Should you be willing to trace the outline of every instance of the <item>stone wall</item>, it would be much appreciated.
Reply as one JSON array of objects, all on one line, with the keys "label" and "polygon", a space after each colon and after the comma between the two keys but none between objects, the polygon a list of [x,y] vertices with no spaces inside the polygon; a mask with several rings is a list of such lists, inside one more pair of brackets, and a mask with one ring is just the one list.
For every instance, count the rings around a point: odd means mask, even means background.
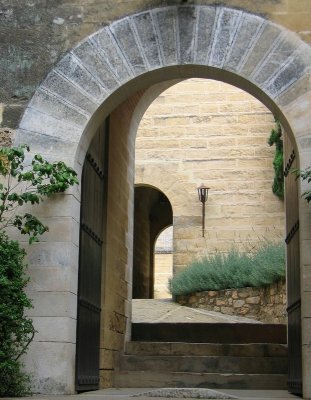
[{"label": "stone wall", "polygon": [[154,257],[155,259],[154,283],[154,298],[158,299],[165,298],[171,298],[171,294],[168,289],[168,280],[172,277],[173,261],[173,253],[155,253]]},{"label": "stone wall", "polygon": [[286,312],[286,286],[285,281],[280,281],[267,287],[255,288],[250,287],[235,289],[229,289],[217,291],[210,291],[200,292],[185,296],[178,296],[177,301],[182,305],[218,312],[229,315],[234,315],[253,318],[266,323],[287,323]]},{"label": "stone wall", "polygon": [[125,340],[129,338],[131,318],[132,272],[133,254],[133,224],[134,190],[133,186],[134,172],[134,161],[127,148],[132,145],[128,132],[132,114],[142,93],[138,93],[131,97],[117,108],[110,117],[108,184],[107,215],[107,238],[105,260],[106,267],[102,279],[102,303],[100,349],[100,387],[111,387],[113,373],[115,366],[114,358],[117,353],[123,351]]},{"label": "stone wall", "polygon": [[[77,0],[70,2],[66,0],[50,1],[35,0],[29,1],[11,0],[13,1],[2,1],[0,7],[0,31],[1,37],[0,56],[0,122],[1,126],[13,128],[17,126],[22,113],[38,85],[62,56],[81,41],[102,27],[121,17],[150,8],[178,5],[182,2],[178,0]],[[258,14],[297,33],[306,42],[311,42],[310,18],[311,14],[311,3],[307,0],[264,0],[227,0],[222,3],[228,7],[241,9]],[[215,0],[188,0],[186,4],[215,5]]]},{"label": "stone wall", "polygon": [[14,131],[8,128],[0,128],[0,147],[4,146],[9,147],[10,147],[14,138]]},{"label": "stone wall", "polygon": [[[135,180],[137,184],[148,184],[158,188],[168,197],[173,207],[174,225],[174,272],[178,271],[198,257],[216,251],[226,251],[234,245],[243,248],[255,245],[261,237],[281,240],[284,236],[284,203],[272,193],[274,148],[268,146],[267,141],[274,123],[274,118],[270,111],[251,95],[233,86],[212,80],[190,79],[173,86],[161,94],[151,105],[142,119],[137,134],[135,160],[136,165]],[[209,196],[206,206],[205,237],[202,237],[202,206],[198,199],[197,188],[202,182],[210,187]]]}]

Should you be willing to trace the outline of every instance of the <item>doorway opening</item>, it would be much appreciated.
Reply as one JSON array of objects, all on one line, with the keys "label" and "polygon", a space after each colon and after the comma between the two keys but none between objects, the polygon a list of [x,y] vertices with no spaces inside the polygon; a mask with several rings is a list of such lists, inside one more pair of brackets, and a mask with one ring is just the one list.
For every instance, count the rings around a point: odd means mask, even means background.
[{"label": "doorway opening", "polygon": [[149,186],[136,185],[134,197],[134,232],[133,255],[133,299],[150,299],[154,298],[154,281],[155,261],[154,250],[157,237],[161,231],[172,224],[173,220],[173,212],[171,204],[169,200],[165,194],[156,188]]}]

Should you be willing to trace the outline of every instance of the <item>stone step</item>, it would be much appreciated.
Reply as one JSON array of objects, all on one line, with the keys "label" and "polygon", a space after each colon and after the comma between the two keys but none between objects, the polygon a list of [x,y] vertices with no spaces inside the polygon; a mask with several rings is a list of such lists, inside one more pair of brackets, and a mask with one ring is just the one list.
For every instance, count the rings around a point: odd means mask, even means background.
[{"label": "stone step", "polygon": [[152,356],[130,355],[122,355],[120,362],[120,369],[123,371],[150,371],[172,372],[209,373],[255,374],[285,374],[287,371],[287,358],[281,357],[252,357],[204,356]]},{"label": "stone step", "polygon": [[131,355],[166,355],[177,356],[181,355],[194,356],[226,356],[249,357],[287,357],[287,345],[283,344],[265,343],[239,344],[198,343],[168,342],[150,342],[132,341],[126,343],[125,353]]},{"label": "stone step", "polygon": [[141,371],[121,371],[114,376],[114,387],[119,388],[133,388],[137,387],[144,388],[158,388],[162,387],[173,388],[191,388],[195,387],[217,389],[226,389],[275,390],[287,390],[287,374],[237,374],[203,373],[169,372]]},{"label": "stone step", "polygon": [[238,323],[215,323],[211,324],[205,323],[132,323],[132,341],[172,342],[203,343],[226,343],[230,344],[261,343],[267,343],[286,344],[287,340],[286,325],[282,324],[260,324]]}]

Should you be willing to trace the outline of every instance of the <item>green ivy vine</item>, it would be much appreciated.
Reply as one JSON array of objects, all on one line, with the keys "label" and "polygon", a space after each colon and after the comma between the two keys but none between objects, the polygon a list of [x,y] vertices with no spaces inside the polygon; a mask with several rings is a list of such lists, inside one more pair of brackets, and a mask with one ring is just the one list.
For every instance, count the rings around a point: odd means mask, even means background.
[{"label": "green ivy vine", "polygon": [[284,186],[283,163],[283,147],[282,132],[282,128],[280,122],[276,120],[275,123],[275,127],[271,131],[270,136],[267,143],[271,146],[275,145],[275,154],[273,162],[274,170],[275,174],[273,183],[272,188],[273,193],[278,197],[283,200],[284,198]]}]

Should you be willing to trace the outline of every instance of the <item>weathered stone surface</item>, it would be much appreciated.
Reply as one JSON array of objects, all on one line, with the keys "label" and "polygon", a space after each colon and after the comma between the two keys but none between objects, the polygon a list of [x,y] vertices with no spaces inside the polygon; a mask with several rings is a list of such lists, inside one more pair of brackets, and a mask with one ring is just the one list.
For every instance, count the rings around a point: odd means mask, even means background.
[{"label": "weathered stone surface", "polygon": [[62,98],[60,99],[47,91],[43,87],[37,90],[31,101],[30,106],[31,108],[39,111],[58,120],[66,121],[66,123],[71,123],[78,126],[85,126],[89,115],[83,113],[83,110],[75,108],[71,106],[67,103]]},{"label": "weathered stone surface", "polygon": [[189,63],[193,61],[195,36],[195,30],[197,21],[197,11],[195,7],[179,7],[177,13],[178,11],[178,23],[179,55],[179,59],[181,64]]},{"label": "weathered stone surface", "polygon": [[255,42],[258,36],[260,31],[263,29],[265,22],[259,18],[252,15],[247,14],[243,14],[240,21],[239,26],[230,50],[226,57],[226,61],[224,64],[224,68],[233,71],[239,71],[241,66],[244,62],[249,50]]},{"label": "weathered stone surface", "polygon": [[264,84],[266,82],[271,80],[275,73],[279,71],[280,67],[282,69],[289,61],[290,58],[299,45],[297,37],[294,41],[292,37],[285,37],[283,36],[280,41],[278,41],[276,46],[270,51],[268,55],[258,67],[253,72],[252,76],[256,83],[260,85]]},{"label": "weathered stone surface", "polygon": [[32,108],[28,108],[25,112],[22,120],[20,126],[21,130],[39,133],[54,138],[58,137],[63,140],[69,139],[74,142],[78,142],[79,136],[82,134],[78,126],[74,124],[70,124],[68,121],[57,119],[52,116],[43,113]]},{"label": "weathered stone surface", "polygon": [[176,8],[169,8],[165,10],[158,9],[153,12],[153,16],[155,24],[159,37],[159,44],[162,57],[162,65],[175,65],[178,61],[177,36],[176,17]]},{"label": "weathered stone surface", "polygon": [[209,389],[191,388],[184,389],[172,388],[166,389],[159,389],[151,391],[144,392],[138,395],[133,396],[135,397],[139,397],[143,396],[152,397],[177,398],[189,398],[212,399],[234,399],[237,397]]},{"label": "weathered stone surface", "polygon": [[44,266],[42,267],[27,267],[27,273],[30,277],[30,281],[26,289],[32,292],[36,291],[41,292],[59,292],[57,291],[66,292],[77,293],[78,282],[76,269],[67,268],[50,266],[48,268]]},{"label": "weathered stone surface", "polygon": [[14,138],[14,131],[9,128],[0,128],[0,146],[10,147]]},{"label": "weathered stone surface", "polygon": [[161,62],[160,49],[158,44],[158,40],[155,28],[153,21],[152,13],[143,13],[133,17],[132,20],[132,26],[136,31],[140,42],[142,47],[141,48],[143,52],[147,62],[150,69],[157,68],[161,66]]},{"label": "weathered stone surface", "polygon": [[[58,159],[63,159],[65,155],[68,155],[68,153],[75,153],[77,146],[77,142],[70,140],[70,137],[64,138],[57,137],[39,133],[33,132],[28,131],[23,129],[18,129],[15,136],[14,143],[16,145],[28,143],[26,144],[30,146],[32,153],[40,153],[43,146],[45,149],[45,156],[48,157],[50,153],[58,156]],[[73,132],[75,128],[71,127],[70,131],[66,132],[74,136]],[[63,132],[59,132],[60,136]]]},{"label": "weathered stone surface", "polygon": [[27,249],[28,259],[29,263],[33,266],[43,267],[44,266],[48,267],[51,266],[74,267],[78,265],[78,247],[73,244],[74,243],[68,242],[64,243],[60,242],[44,242],[40,243],[35,243]]},{"label": "weathered stone surface", "polygon": [[289,57],[289,61],[284,67],[279,69],[274,79],[271,79],[271,83],[269,80],[264,86],[264,89],[266,89],[267,93],[271,95],[272,98],[279,96],[284,91],[303,76],[307,69],[309,69],[310,64],[311,60],[311,56],[309,52],[309,45],[301,44],[295,52]]},{"label": "weathered stone surface", "polygon": [[132,28],[131,19],[125,19],[121,21],[112,24],[111,29],[115,38],[119,44],[126,59],[128,60],[135,75],[138,75],[146,71],[146,67],[144,58],[140,47],[139,46],[136,38],[134,29]]},{"label": "weathered stone surface", "polygon": [[[34,309],[30,309],[27,314],[31,317],[59,317],[76,318],[77,312],[77,298],[76,294],[68,292],[30,292],[29,294],[33,301]],[[48,333],[41,332],[43,335]]]},{"label": "weathered stone surface", "polygon": [[244,61],[244,63],[240,67],[240,72],[245,76],[250,76],[251,74],[260,63],[265,60],[266,56],[269,52],[270,48],[273,48],[274,44],[279,38],[281,33],[278,27],[270,24],[266,24],[261,32],[259,37],[250,49],[247,56]]},{"label": "weathered stone surface", "polygon": [[36,317],[32,316],[32,320],[36,331],[35,340],[38,342],[54,342],[71,343],[76,333],[76,323],[75,319],[70,318],[66,317],[54,317],[49,316],[45,317]]},{"label": "weathered stone surface", "polygon": [[128,80],[133,73],[128,62],[117,45],[116,41],[111,30],[108,28],[100,30],[97,34],[92,37],[92,41],[98,44],[100,50],[105,56],[107,62],[111,67],[120,82]]},{"label": "weathered stone surface", "polygon": [[236,308],[241,308],[245,303],[245,301],[243,300],[233,300],[233,307]]},{"label": "weathered stone surface", "polygon": [[[1,59],[1,93],[0,97],[15,105],[19,103],[23,97],[27,97],[18,111],[19,116],[13,120],[15,124],[40,81],[44,79],[48,72],[61,56],[86,37],[100,28],[121,17],[159,6],[159,0],[149,0],[145,2],[135,0],[130,3],[120,0],[98,0],[95,6],[92,2],[85,3],[81,0],[77,0],[74,4],[69,5],[63,1],[51,3],[46,7],[40,2],[35,2],[35,7],[31,4],[22,5],[17,2],[10,10],[4,9],[1,21],[4,40],[2,42],[3,53],[8,56]],[[294,0],[290,0],[290,5],[285,7],[284,3],[275,3],[269,2],[257,3],[241,0],[234,0],[234,7],[240,8],[253,14],[264,15],[268,20],[284,26],[297,33],[304,40],[310,43],[311,37],[308,22],[310,18],[309,4],[300,1],[297,7]],[[211,13],[215,11],[214,3],[210,0],[205,0],[201,5],[213,5],[209,7],[197,7],[197,9],[206,10]],[[180,5],[180,0],[171,0],[165,5]],[[13,107],[7,106],[12,114]],[[4,39],[10,37],[9,41]],[[14,28],[14,35],[11,34]]]},{"label": "weathered stone surface", "polygon": [[198,26],[197,30],[198,34],[196,48],[194,55],[194,62],[198,64],[206,64],[210,54],[211,50],[212,38],[213,32],[213,28],[215,24],[216,12],[216,8],[212,7],[205,8],[203,7],[198,9]]},{"label": "weathered stone surface", "polygon": [[215,29],[213,43],[209,59],[208,64],[209,65],[222,68],[231,45],[233,40],[240,20],[242,15],[241,11],[235,11],[224,8],[220,10],[218,17],[217,24]]},{"label": "weathered stone surface", "polygon": [[107,63],[104,52],[102,54],[100,47],[96,43],[89,39],[73,50],[73,54],[80,60],[82,64],[93,76],[101,85],[104,89],[108,91],[112,89],[117,87],[118,82],[116,76],[113,71]]},{"label": "weathered stone surface", "polygon": [[[250,287],[235,289],[231,289],[216,291],[197,292],[190,295],[177,296],[177,300],[180,304],[195,308],[199,308],[231,315],[239,315],[254,318],[260,321],[268,323],[286,323],[287,314],[286,313],[286,286],[284,281],[280,281],[267,287],[255,288]],[[270,295],[272,291],[274,294]]]},{"label": "weathered stone surface", "polygon": [[[251,304],[259,304],[261,299],[260,298],[259,296],[252,296],[254,297],[249,297],[246,299],[246,303]],[[278,300],[276,297],[275,299],[276,303]]]},{"label": "weathered stone surface", "polygon": [[73,105],[79,108],[86,113],[90,115],[95,112],[95,111],[98,106],[89,96],[85,96],[78,88],[74,86],[60,75],[56,72],[51,72],[44,82],[43,87],[54,94],[64,99]]},{"label": "weathered stone surface", "polygon": [[78,61],[71,52],[70,54],[66,55],[57,66],[56,71],[59,73],[64,75],[69,81],[77,86],[90,98],[95,102],[101,101],[106,96],[106,91]]},{"label": "weathered stone surface", "polygon": [[30,345],[27,354],[23,356],[23,360],[27,365],[31,365],[33,373],[32,386],[33,393],[41,393],[43,392],[53,394],[70,394],[74,392],[74,376],[71,371],[75,364],[75,343],[43,342],[34,341]]}]

